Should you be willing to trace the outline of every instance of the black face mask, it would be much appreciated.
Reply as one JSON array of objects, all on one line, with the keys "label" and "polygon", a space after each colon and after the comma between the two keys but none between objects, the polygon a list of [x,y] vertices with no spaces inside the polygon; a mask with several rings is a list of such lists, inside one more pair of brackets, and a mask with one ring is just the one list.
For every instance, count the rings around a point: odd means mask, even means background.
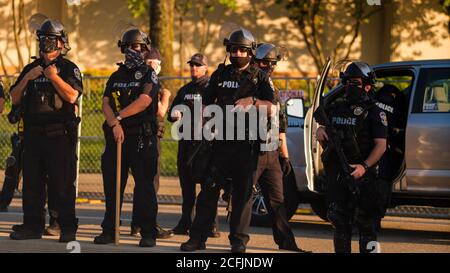
[{"label": "black face mask", "polygon": [[62,49],[58,47],[58,38],[55,36],[42,36],[40,37],[39,38],[39,47],[40,51],[44,53],[48,53],[56,51]]},{"label": "black face mask", "polygon": [[243,57],[234,57],[230,56],[230,62],[235,66],[238,68],[240,68],[244,67],[250,62],[251,58],[251,56]]},{"label": "black face mask", "polygon": [[369,98],[368,94],[364,89],[354,85],[348,85],[344,88],[346,88],[345,95],[345,99],[351,104],[356,104],[363,103],[369,100]]},{"label": "black face mask", "polygon": [[272,66],[266,66],[268,67],[264,67],[260,69],[262,70],[270,76],[272,74],[273,70],[274,70]]}]

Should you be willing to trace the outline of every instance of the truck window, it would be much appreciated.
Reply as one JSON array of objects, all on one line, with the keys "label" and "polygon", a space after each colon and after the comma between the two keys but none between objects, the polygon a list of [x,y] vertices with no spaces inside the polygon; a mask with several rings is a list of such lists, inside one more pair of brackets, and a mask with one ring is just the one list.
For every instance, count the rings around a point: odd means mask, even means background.
[{"label": "truck window", "polygon": [[416,104],[418,112],[425,113],[443,113],[450,112],[450,95],[449,91],[450,83],[450,69],[425,69],[421,71],[420,81],[416,95]]}]

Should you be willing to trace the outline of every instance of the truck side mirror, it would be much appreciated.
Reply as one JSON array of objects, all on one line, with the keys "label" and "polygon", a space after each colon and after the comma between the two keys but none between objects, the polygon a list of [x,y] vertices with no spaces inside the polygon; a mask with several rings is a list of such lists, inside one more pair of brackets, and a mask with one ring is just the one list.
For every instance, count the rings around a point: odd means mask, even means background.
[{"label": "truck side mirror", "polygon": [[304,118],[304,103],[303,99],[299,98],[292,98],[286,101],[286,112],[288,116],[299,118]]}]

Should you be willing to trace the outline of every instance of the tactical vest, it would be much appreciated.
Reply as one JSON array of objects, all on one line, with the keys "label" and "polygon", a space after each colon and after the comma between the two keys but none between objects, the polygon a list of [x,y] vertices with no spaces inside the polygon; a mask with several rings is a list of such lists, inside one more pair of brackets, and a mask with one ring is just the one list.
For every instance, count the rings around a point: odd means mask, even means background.
[{"label": "tactical vest", "polygon": [[[137,100],[142,93],[140,91],[145,83],[141,80],[145,77],[146,73],[150,72],[148,67],[145,64],[137,69],[128,70],[125,66],[121,65],[110,84],[111,92],[110,106],[116,114],[136,100]],[[125,128],[129,128],[142,125],[143,122],[148,121],[155,125],[157,124],[156,115],[158,102],[157,97],[152,99],[150,106],[145,109],[145,110],[130,117],[125,118],[121,121],[121,125]],[[159,84],[152,88],[158,88],[158,93],[160,88]]]},{"label": "tactical vest", "polygon": [[[63,123],[75,117],[75,105],[63,100],[49,79],[42,75],[37,78],[29,82],[25,91],[23,99],[24,120],[30,125],[39,125],[53,123]],[[59,72],[65,69],[63,60],[60,56],[56,62],[56,66]],[[34,62],[37,64],[43,64],[43,59],[38,59]]]},{"label": "tactical vest", "polygon": [[372,103],[369,103],[361,105],[349,105],[345,102],[339,102],[328,108],[328,115],[336,130],[338,135],[341,139],[344,152],[347,158],[350,163],[360,163],[368,157],[374,146],[369,125],[368,114],[370,109],[376,106]]}]

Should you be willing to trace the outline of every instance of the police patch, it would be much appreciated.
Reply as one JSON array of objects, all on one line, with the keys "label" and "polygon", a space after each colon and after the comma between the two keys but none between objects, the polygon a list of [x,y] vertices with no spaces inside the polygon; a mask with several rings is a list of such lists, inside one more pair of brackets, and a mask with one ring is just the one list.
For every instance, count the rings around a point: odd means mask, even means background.
[{"label": "police patch", "polygon": [[384,112],[380,112],[380,115],[379,113],[381,120],[381,121],[384,126],[388,126],[387,118],[385,113]]},{"label": "police patch", "polygon": [[152,71],[151,79],[154,84],[157,84],[158,83],[158,79],[156,74],[155,71]]},{"label": "police patch", "polygon": [[358,116],[362,114],[364,110],[363,109],[362,107],[356,107],[354,110],[354,115]]},{"label": "police patch", "polygon": [[272,90],[275,90],[273,83],[270,77],[269,79],[269,83]]},{"label": "police patch", "polygon": [[74,71],[74,75],[80,82],[81,80],[81,74],[79,69],[78,68],[74,68],[73,73]]},{"label": "police patch", "polygon": [[138,70],[139,71],[136,71],[134,76],[136,77],[134,78],[138,80],[141,79],[143,75],[142,76],[142,72]]}]

